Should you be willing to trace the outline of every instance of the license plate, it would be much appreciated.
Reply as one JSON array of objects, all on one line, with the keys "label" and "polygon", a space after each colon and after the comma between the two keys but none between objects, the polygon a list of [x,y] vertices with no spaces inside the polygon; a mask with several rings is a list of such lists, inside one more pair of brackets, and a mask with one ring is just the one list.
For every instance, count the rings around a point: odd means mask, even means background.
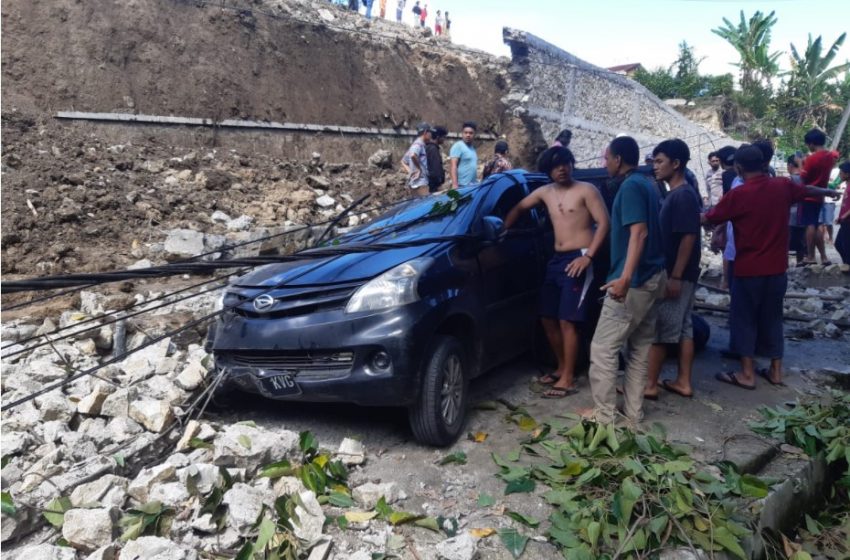
[{"label": "license plate", "polygon": [[296,395],[302,392],[291,374],[283,374],[260,378],[261,387],[268,393],[273,396]]}]

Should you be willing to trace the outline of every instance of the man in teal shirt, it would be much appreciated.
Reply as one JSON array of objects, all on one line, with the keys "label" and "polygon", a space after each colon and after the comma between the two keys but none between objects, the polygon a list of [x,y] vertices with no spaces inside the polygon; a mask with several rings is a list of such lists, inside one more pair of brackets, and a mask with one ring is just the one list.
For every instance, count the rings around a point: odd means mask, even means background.
[{"label": "man in teal shirt", "polygon": [[624,136],[613,139],[605,154],[607,170],[612,177],[626,176],[615,197],[611,214],[611,269],[603,289],[607,294],[591,346],[591,363],[589,375],[595,408],[582,413],[602,423],[614,423],[616,410],[616,384],[619,351],[627,341],[629,352],[627,357],[624,388],[625,402],[623,410],[629,422],[635,425],[642,420],[643,395],[647,378],[648,354],[655,336],[658,303],[665,293],[666,281],[665,260],[659,222],[660,201],[658,193],[652,181],[635,170],[639,162],[639,147],[633,138]]},{"label": "man in teal shirt", "polygon": [[452,188],[456,188],[466,186],[475,183],[477,179],[477,170],[478,160],[477,153],[473,145],[477,127],[476,123],[470,121],[463,123],[462,131],[462,140],[455,142],[452,146],[450,152],[450,158],[451,164],[450,171],[452,183]]}]

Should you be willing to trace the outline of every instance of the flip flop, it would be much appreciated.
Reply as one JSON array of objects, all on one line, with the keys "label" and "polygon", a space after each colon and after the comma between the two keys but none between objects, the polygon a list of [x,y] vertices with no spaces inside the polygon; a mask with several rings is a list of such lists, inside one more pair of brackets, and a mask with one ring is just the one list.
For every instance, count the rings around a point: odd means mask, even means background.
[{"label": "flip flop", "polygon": [[761,368],[757,370],[757,374],[764,379],[769,383],[774,386],[786,387],[785,383],[781,381],[777,383],[773,381],[770,377],[769,370],[768,368]]},{"label": "flip flop", "polygon": [[563,388],[557,387],[551,387],[540,396],[546,399],[561,399],[575,394],[579,392],[576,387]]},{"label": "flip flop", "polygon": [[555,376],[552,374],[545,374],[535,378],[535,382],[541,385],[552,385],[557,382],[560,378]]},{"label": "flip flop", "polygon": [[715,379],[721,382],[735,386],[743,389],[750,390],[755,390],[756,388],[753,384],[753,386],[742,384],[737,378],[735,372],[728,371],[715,374]]},{"label": "flip flop", "polygon": [[[659,398],[657,394],[655,395],[648,395],[644,394],[644,400],[655,401]],[[624,392],[622,388],[618,386],[616,389],[617,394],[622,395],[624,395]]]},{"label": "flip flop", "polygon": [[822,262],[821,265],[822,266],[826,267],[827,266],[831,266],[833,263],[830,261],[824,261],[826,262]]},{"label": "flip flop", "polygon": [[661,387],[668,391],[677,395],[684,398],[691,399],[693,398],[693,393],[689,394],[685,394],[668,382],[671,380],[665,379],[661,383]]}]

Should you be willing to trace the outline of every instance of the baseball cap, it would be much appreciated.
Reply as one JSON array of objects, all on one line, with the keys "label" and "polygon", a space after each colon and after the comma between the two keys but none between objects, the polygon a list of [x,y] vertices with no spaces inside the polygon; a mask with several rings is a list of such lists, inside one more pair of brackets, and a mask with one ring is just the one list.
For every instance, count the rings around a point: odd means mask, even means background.
[{"label": "baseball cap", "polygon": [[431,125],[426,122],[422,122],[417,125],[416,129],[418,134],[422,134],[426,132],[427,131],[431,131],[432,129]]}]

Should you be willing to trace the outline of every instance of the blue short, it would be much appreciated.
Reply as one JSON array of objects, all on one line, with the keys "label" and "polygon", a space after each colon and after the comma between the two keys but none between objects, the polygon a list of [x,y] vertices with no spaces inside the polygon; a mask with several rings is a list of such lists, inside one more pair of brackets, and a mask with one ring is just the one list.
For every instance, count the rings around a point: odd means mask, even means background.
[{"label": "blue short", "polygon": [[776,275],[732,278],[732,295],[730,309],[730,351],[743,357],[751,357],[760,356],[772,359],[783,358],[784,348],[783,317],[783,302],[787,286],[787,277],[785,273]]},{"label": "blue short", "polygon": [[592,262],[580,277],[573,278],[567,275],[564,269],[574,260],[582,256],[580,249],[575,251],[557,252],[548,263],[541,292],[540,302],[540,315],[545,318],[567,321],[576,323],[585,321],[587,317],[587,299],[593,296],[588,293],[593,277]]},{"label": "blue short", "polygon": [[820,221],[821,209],[824,203],[818,202],[804,201],[800,203],[799,226],[804,227],[820,225]]}]

